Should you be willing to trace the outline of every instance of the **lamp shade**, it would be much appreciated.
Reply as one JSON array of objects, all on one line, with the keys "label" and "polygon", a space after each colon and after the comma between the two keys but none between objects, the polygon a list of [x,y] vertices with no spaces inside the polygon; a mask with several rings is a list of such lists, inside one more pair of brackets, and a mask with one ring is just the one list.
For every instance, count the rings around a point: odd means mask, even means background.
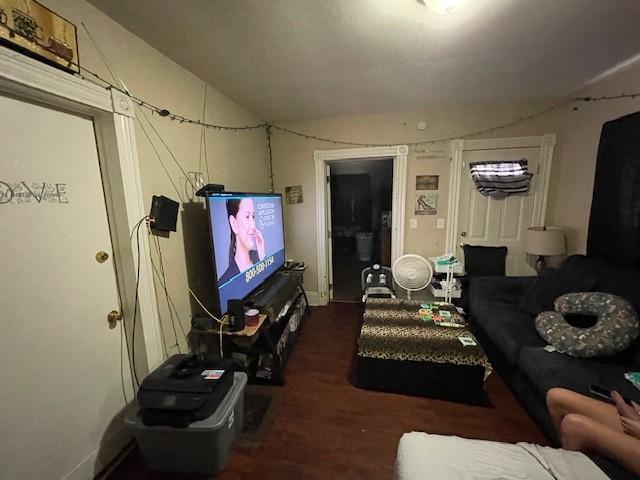
[{"label": "lamp shade", "polygon": [[564,255],[566,252],[566,244],[564,230],[558,227],[541,227],[531,227],[527,229],[525,241],[526,252],[533,255],[548,256]]}]

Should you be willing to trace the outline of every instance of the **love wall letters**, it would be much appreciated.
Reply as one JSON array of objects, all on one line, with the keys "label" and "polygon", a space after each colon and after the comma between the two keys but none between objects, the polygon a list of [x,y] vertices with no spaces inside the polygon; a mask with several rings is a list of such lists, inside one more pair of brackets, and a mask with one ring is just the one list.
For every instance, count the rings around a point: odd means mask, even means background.
[{"label": "love wall letters", "polygon": [[65,204],[69,203],[67,195],[67,183],[37,182],[26,182],[28,181],[13,182],[0,180],[0,205],[11,205],[29,203],[35,203],[39,204],[46,203]]}]

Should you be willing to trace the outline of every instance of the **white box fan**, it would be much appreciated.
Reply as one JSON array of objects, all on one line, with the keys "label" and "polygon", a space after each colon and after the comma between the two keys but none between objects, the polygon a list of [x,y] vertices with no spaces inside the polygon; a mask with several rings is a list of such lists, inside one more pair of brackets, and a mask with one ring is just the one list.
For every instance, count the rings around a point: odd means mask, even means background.
[{"label": "white box fan", "polygon": [[411,300],[411,293],[422,290],[429,285],[433,277],[433,270],[429,261],[420,255],[414,254],[407,254],[398,258],[393,264],[392,271],[396,284],[407,291],[407,298]]}]

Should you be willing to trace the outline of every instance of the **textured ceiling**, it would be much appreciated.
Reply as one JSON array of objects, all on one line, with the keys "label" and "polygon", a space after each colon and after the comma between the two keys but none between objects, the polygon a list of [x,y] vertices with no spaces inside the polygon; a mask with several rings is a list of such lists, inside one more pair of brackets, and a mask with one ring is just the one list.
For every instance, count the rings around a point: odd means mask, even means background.
[{"label": "textured ceiling", "polygon": [[459,12],[446,16],[435,14],[417,0],[88,0],[112,18],[168,56],[266,120],[304,119],[349,114],[413,110],[434,106],[551,97],[569,93],[588,80],[640,52],[640,0],[473,0]]}]

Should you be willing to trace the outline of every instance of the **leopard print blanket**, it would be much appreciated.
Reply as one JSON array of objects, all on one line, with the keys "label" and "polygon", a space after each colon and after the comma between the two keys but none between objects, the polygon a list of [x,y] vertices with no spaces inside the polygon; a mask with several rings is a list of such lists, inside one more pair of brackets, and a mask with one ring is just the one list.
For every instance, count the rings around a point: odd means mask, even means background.
[{"label": "leopard print blanket", "polygon": [[368,299],[365,306],[364,319],[358,343],[358,355],[364,357],[410,361],[421,361],[462,365],[477,365],[485,367],[485,379],[491,371],[491,364],[479,345],[471,346],[464,346],[459,339],[460,336],[475,338],[468,329],[436,326],[433,322],[424,322],[419,313],[421,302],[401,299]]}]

